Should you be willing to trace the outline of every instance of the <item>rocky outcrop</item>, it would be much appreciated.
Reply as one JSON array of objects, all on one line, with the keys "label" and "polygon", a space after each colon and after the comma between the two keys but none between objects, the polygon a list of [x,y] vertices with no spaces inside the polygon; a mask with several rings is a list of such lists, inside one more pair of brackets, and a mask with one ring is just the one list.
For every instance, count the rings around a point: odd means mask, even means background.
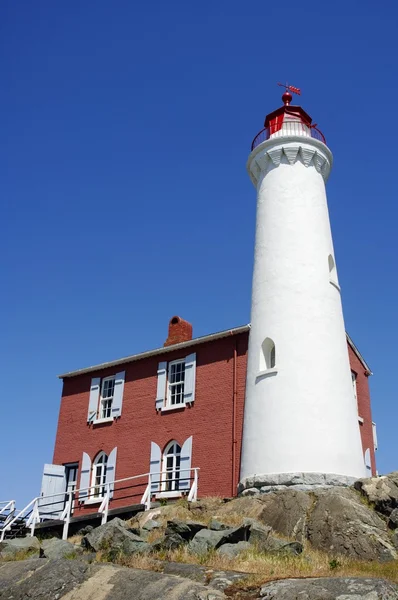
[{"label": "rocky outcrop", "polygon": [[253,517],[263,525],[286,537],[300,542],[309,541],[314,548],[330,552],[343,554],[351,557],[372,560],[393,560],[398,557],[397,550],[390,536],[386,522],[372,507],[365,504],[354,489],[336,487],[328,489],[318,489],[309,493],[292,489],[285,490],[257,496],[239,498],[225,505],[218,510],[218,518],[242,515]]},{"label": "rocky outcrop", "polygon": [[394,509],[398,508],[398,470],[385,476],[361,479],[355,482],[354,486],[374,507],[377,511],[385,515],[389,516]]},{"label": "rocky outcrop", "polygon": [[66,558],[75,558],[83,553],[83,548],[75,545],[67,541],[62,540],[57,538],[49,538],[51,539],[46,539],[41,542],[41,549],[42,553],[45,558],[53,559]]},{"label": "rocky outcrop", "polygon": [[96,552],[100,550],[118,550],[126,554],[149,552],[151,547],[143,538],[130,531],[125,522],[118,518],[112,520],[92,530],[83,537],[82,544],[86,548]]},{"label": "rocky outcrop", "polygon": [[227,598],[222,592],[186,578],[149,571],[133,569],[106,564],[88,564],[84,561],[60,559],[52,561],[45,559],[28,559],[30,560],[4,563],[0,567],[0,598],[10,598],[17,600],[84,600],[92,599],[101,600],[215,600]]},{"label": "rocky outcrop", "polygon": [[299,599],[308,600],[362,600],[397,600],[398,596],[398,586],[381,579],[351,578],[319,578],[315,579],[289,579],[267,583],[260,589],[260,598],[264,598],[267,600],[295,600]]},{"label": "rocky outcrop", "polygon": [[0,543],[0,559],[8,559],[17,558],[19,554],[24,554],[25,558],[27,555],[32,556],[40,556],[41,549],[39,540],[35,537],[30,537],[29,537],[6,540]]}]

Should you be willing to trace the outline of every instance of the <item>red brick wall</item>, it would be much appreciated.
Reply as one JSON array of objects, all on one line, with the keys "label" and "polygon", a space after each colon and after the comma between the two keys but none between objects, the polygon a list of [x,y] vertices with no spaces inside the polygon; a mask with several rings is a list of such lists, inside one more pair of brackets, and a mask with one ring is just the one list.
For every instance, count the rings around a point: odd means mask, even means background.
[{"label": "red brick wall", "polygon": [[[116,479],[149,472],[150,442],[156,442],[163,451],[168,442],[174,439],[181,445],[189,436],[193,435],[192,467],[200,467],[199,495],[211,495],[230,496],[234,493],[232,478],[232,459],[234,354],[236,349],[236,442],[235,487],[238,481],[240,452],[242,434],[247,345],[247,332],[190,347],[185,350],[170,352],[96,372],[65,379],[53,461],[56,465],[79,461],[79,480],[82,453],[87,451],[92,461],[101,449],[108,454],[117,446]],[[195,402],[192,407],[160,413],[155,410],[158,362],[165,360],[170,361],[184,357],[196,350],[197,355],[196,386]],[[114,374],[122,369],[126,370],[122,414],[115,422],[95,426],[87,424],[87,415],[91,377],[104,377]],[[137,496],[142,495],[145,485],[137,490]],[[116,497],[116,492],[113,506],[117,506]]]},{"label": "red brick wall", "polygon": [[[149,472],[150,441],[157,443],[163,451],[168,442],[175,439],[181,446],[189,436],[193,435],[192,467],[200,467],[199,496],[216,495],[226,497],[234,495],[239,478],[245,386],[248,336],[247,332],[192,346],[184,350],[173,351],[106,369],[65,379],[64,383],[53,462],[59,464],[79,462],[78,486],[80,481],[80,467],[83,452],[87,452],[92,461],[101,449],[108,454],[117,446],[117,458],[115,478],[119,479]],[[195,401],[193,406],[162,413],[155,411],[158,361],[170,361],[184,357],[196,351],[197,360]],[[116,421],[95,426],[86,424],[91,378],[108,376],[126,370],[122,415]],[[371,451],[373,473],[375,468],[369,388],[363,365],[349,346],[349,352],[352,370],[357,373],[358,412],[365,422],[360,425],[364,451],[368,446]],[[139,502],[147,483],[143,481],[136,487],[134,498],[131,489],[115,492],[113,506]],[[236,393],[234,402],[234,358],[236,352]],[[233,437],[233,409],[235,403],[235,443]],[[236,462],[233,468],[233,454]]]},{"label": "red brick wall", "polygon": [[373,437],[372,421],[371,404],[368,377],[369,377],[362,363],[352,349],[348,344],[351,369],[356,375],[357,398],[358,408],[358,415],[363,418],[363,423],[359,423],[361,433],[363,452],[365,453],[366,449],[369,448],[371,457],[372,474],[376,476],[376,464]]}]

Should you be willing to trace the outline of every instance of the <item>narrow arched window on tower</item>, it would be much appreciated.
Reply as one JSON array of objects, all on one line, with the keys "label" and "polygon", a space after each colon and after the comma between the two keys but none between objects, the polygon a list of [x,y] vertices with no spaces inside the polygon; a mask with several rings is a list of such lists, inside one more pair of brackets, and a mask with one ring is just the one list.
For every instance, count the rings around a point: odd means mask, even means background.
[{"label": "narrow arched window on tower", "polygon": [[331,253],[328,257],[329,276],[329,280],[333,285],[338,286],[337,275],[336,267],[334,259]]},{"label": "narrow arched window on tower", "polygon": [[261,348],[260,354],[260,358],[259,371],[261,372],[276,367],[276,354],[275,345],[272,339],[267,337],[263,342]]}]

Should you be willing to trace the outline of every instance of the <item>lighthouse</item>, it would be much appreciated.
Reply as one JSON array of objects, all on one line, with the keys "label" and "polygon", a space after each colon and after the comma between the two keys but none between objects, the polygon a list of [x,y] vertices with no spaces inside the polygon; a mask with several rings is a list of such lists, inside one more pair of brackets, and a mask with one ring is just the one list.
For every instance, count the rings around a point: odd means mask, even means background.
[{"label": "lighthouse", "polygon": [[256,229],[249,346],[242,448],[240,490],[255,487],[266,490],[275,485],[298,485],[347,484],[366,475],[361,443],[356,402],[353,391],[342,308],[341,294],[332,239],[325,186],[332,167],[332,154],[323,135],[312,123],[311,117],[299,106],[291,106],[292,96],[287,87],[282,97],[283,106],[266,116],[264,129],[254,138],[247,164],[248,173],[257,191]]}]

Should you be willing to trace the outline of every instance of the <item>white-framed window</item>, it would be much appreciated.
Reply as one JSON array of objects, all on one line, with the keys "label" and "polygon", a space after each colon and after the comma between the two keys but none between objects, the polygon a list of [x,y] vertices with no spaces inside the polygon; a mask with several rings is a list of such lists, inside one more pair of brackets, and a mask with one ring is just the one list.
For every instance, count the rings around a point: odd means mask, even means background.
[{"label": "white-framed window", "polygon": [[91,499],[95,499],[104,497],[106,488],[105,489],[106,477],[107,469],[108,457],[105,452],[101,451],[96,457],[93,462],[92,472],[91,491],[90,495]]},{"label": "white-framed window", "polygon": [[91,382],[88,408],[87,421],[90,424],[102,423],[105,421],[110,421],[121,416],[125,378],[125,371],[103,378],[97,377],[92,378]]},{"label": "white-framed window", "polygon": [[112,414],[112,407],[114,395],[115,383],[115,376],[110,376],[112,377],[107,377],[102,380],[100,397],[99,416],[100,419],[106,419],[111,418]]},{"label": "white-framed window", "polygon": [[180,476],[181,446],[173,439],[166,447],[163,454],[162,469],[162,492],[173,492],[179,490]]},{"label": "white-framed window", "polygon": [[185,359],[182,360],[176,360],[169,363],[168,368],[167,402],[167,406],[172,407],[185,404],[184,403],[185,369]]},{"label": "white-framed window", "polygon": [[351,371],[352,383],[353,389],[353,393],[356,404],[357,402],[357,374],[353,371]]}]

